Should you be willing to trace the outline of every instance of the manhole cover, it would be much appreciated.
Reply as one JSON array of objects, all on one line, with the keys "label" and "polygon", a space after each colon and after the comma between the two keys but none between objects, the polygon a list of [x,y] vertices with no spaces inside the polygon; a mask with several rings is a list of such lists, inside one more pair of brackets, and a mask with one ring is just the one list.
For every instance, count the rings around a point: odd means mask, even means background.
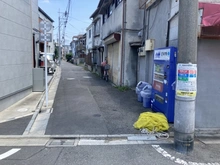
[{"label": "manhole cover", "polygon": [[74,80],[76,78],[67,78],[67,80]]},{"label": "manhole cover", "polygon": [[16,111],[21,112],[25,112],[29,110],[26,108],[21,108]]},{"label": "manhole cover", "polygon": [[87,76],[83,76],[83,78],[87,78],[88,79],[93,77]]},{"label": "manhole cover", "polygon": [[95,114],[92,116],[97,117],[101,117],[101,115],[99,114]]}]

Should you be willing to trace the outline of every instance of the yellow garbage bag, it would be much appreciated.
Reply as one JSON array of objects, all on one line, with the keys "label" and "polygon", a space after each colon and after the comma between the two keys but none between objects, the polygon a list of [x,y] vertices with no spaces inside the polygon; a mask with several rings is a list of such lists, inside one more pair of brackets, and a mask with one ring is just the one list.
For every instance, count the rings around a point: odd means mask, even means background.
[{"label": "yellow garbage bag", "polygon": [[169,125],[168,124],[167,119],[164,114],[160,113],[144,112],[145,113],[141,113],[138,119],[134,124],[134,128],[139,129],[148,129],[150,131],[154,131],[158,132],[161,131],[165,131],[169,129]]}]

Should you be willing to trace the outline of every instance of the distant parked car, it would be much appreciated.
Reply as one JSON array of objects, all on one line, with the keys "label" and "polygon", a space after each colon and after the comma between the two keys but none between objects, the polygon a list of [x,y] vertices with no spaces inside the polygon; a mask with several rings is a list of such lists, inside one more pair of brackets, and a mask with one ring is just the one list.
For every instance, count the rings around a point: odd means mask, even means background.
[{"label": "distant parked car", "polygon": [[[55,56],[54,53],[47,53],[47,69],[48,73],[49,73],[53,74],[56,70]],[[40,58],[39,56],[40,60],[40,66],[41,68],[45,68],[45,64],[44,60],[45,60],[44,52],[40,52]]]}]

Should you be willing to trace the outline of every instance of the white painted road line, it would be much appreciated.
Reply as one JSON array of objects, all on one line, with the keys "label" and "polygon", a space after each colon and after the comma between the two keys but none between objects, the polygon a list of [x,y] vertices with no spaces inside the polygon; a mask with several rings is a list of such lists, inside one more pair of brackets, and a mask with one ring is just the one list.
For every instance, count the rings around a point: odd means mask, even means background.
[{"label": "white painted road line", "polygon": [[15,148],[13,149],[12,149],[3,154],[0,155],[0,160],[2,160],[14,154],[20,150],[22,148]]},{"label": "white painted road line", "polygon": [[0,123],[4,123],[7,122],[18,119],[23,118],[28,116],[33,115],[33,113],[29,113],[21,116],[15,117],[5,120],[0,121]]},{"label": "white painted road line", "polygon": [[155,150],[166,158],[169,159],[174,162],[178,164],[185,165],[220,165],[220,164],[216,162],[217,163],[202,163],[192,162],[188,162],[179,158],[177,158],[171,155],[158,145],[152,145],[152,146]]}]

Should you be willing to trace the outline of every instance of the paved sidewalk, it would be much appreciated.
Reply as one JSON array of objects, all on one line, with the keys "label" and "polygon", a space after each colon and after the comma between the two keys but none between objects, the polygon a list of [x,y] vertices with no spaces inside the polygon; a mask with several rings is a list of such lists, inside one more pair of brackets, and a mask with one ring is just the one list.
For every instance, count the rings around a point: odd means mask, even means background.
[{"label": "paved sidewalk", "polygon": [[[16,103],[5,109],[0,112],[0,135],[22,135],[24,131],[31,119],[33,114],[35,113],[36,108],[43,96],[43,93],[45,92],[32,92],[27,96]],[[52,75],[48,75],[48,83],[50,83],[53,77]]]}]

